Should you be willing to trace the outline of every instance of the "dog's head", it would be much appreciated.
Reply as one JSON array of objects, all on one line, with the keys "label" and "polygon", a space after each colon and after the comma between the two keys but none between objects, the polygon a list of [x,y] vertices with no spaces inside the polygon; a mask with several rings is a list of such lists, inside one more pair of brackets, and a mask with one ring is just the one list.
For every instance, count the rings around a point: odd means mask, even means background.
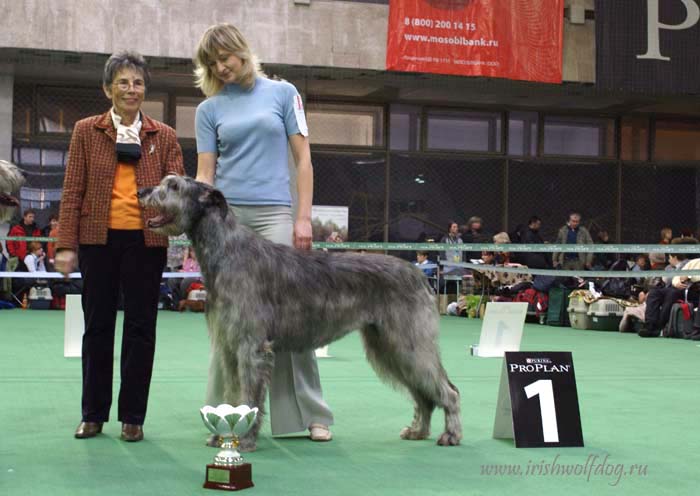
[{"label": "dog's head", "polygon": [[23,174],[18,167],[11,163],[0,159],[0,224],[11,219],[16,209],[19,205],[19,200],[12,194],[16,194],[24,183],[25,179]]},{"label": "dog's head", "polygon": [[141,206],[154,210],[158,215],[147,220],[147,228],[162,235],[175,236],[191,231],[206,214],[213,213],[219,216],[221,221],[228,215],[228,205],[222,193],[210,186],[187,177],[172,175],[164,177],[158,186],[151,188],[143,188],[138,191],[138,198]]}]

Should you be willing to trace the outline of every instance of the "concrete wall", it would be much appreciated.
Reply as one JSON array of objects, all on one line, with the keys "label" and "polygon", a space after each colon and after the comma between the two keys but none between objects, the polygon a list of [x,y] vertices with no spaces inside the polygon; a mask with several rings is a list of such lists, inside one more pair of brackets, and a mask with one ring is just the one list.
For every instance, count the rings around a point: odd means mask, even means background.
[{"label": "concrete wall", "polygon": [[4,71],[0,66],[0,159],[11,161],[12,147],[12,124],[13,94],[14,76],[6,70]]},{"label": "concrete wall", "polygon": [[[0,11],[4,12],[3,28],[0,32],[0,47],[19,47],[80,52],[109,53],[126,48],[135,49],[147,55],[189,59],[201,34],[212,23],[224,21],[231,22],[241,29],[263,62],[384,70],[385,63],[388,5],[324,0],[311,0],[309,5],[297,4],[292,0],[132,0],[126,3],[109,0],[0,0]],[[592,21],[583,25],[565,25],[564,79],[571,81],[594,81],[593,62],[594,31]],[[588,10],[592,9],[593,0],[565,0],[565,6],[581,5]]]}]

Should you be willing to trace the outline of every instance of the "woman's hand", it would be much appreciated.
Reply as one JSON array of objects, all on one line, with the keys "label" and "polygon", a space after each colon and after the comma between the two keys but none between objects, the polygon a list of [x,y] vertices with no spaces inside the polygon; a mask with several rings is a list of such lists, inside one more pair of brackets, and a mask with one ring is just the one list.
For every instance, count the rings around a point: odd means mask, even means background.
[{"label": "woman's hand", "polygon": [[312,232],[311,223],[309,219],[297,219],[294,224],[293,237],[293,243],[295,248],[305,250],[311,250]]},{"label": "woman's hand", "polygon": [[56,271],[61,273],[66,277],[72,272],[75,267],[76,263],[76,253],[72,250],[62,250],[56,254],[55,259],[55,267]]}]

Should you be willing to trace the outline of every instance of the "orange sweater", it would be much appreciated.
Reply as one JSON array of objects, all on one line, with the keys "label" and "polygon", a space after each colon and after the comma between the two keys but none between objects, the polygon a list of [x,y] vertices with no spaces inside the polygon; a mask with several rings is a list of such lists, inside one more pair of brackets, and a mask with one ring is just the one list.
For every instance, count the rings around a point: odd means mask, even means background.
[{"label": "orange sweater", "polygon": [[109,229],[132,230],[142,230],[144,227],[140,208],[137,197],[137,186],[136,181],[135,166],[128,164],[119,163],[116,170],[112,192],[109,225]]}]

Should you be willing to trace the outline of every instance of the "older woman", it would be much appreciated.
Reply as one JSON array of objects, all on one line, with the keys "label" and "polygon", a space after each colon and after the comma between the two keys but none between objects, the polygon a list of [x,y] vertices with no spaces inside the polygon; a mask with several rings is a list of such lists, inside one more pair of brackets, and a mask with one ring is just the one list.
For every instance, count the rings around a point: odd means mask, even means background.
[{"label": "older woman", "polygon": [[149,80],[149,73],[142,55],[132,52],[121,52],[111,56],[105,64],[103,76],[103,91],[112,104],[110,111],[78,121],[72,135],[60,209],[61,227],[56,248],[55,268],[65,274],[74,269],[77,252],[84,285],[82,300],[85,322],[82,350],[82,419],[75,433],[75,438],[90,438],[100,433],[104,422],[108,421],[112,397],[113,352],[117,304],[121,287],[124,300],[124,320],[121,359],[121,384],[118,407],[118,418],[122,423],[121,438],[127,441],[142,440],[155,347],[155,333],[160,280],[165,263],[168,240],[145,229],[147,215],[137,203],[138,188],[156,185],[167,174],[184,174],[182,153],[173,129],[145,115],[141,110]]}]

